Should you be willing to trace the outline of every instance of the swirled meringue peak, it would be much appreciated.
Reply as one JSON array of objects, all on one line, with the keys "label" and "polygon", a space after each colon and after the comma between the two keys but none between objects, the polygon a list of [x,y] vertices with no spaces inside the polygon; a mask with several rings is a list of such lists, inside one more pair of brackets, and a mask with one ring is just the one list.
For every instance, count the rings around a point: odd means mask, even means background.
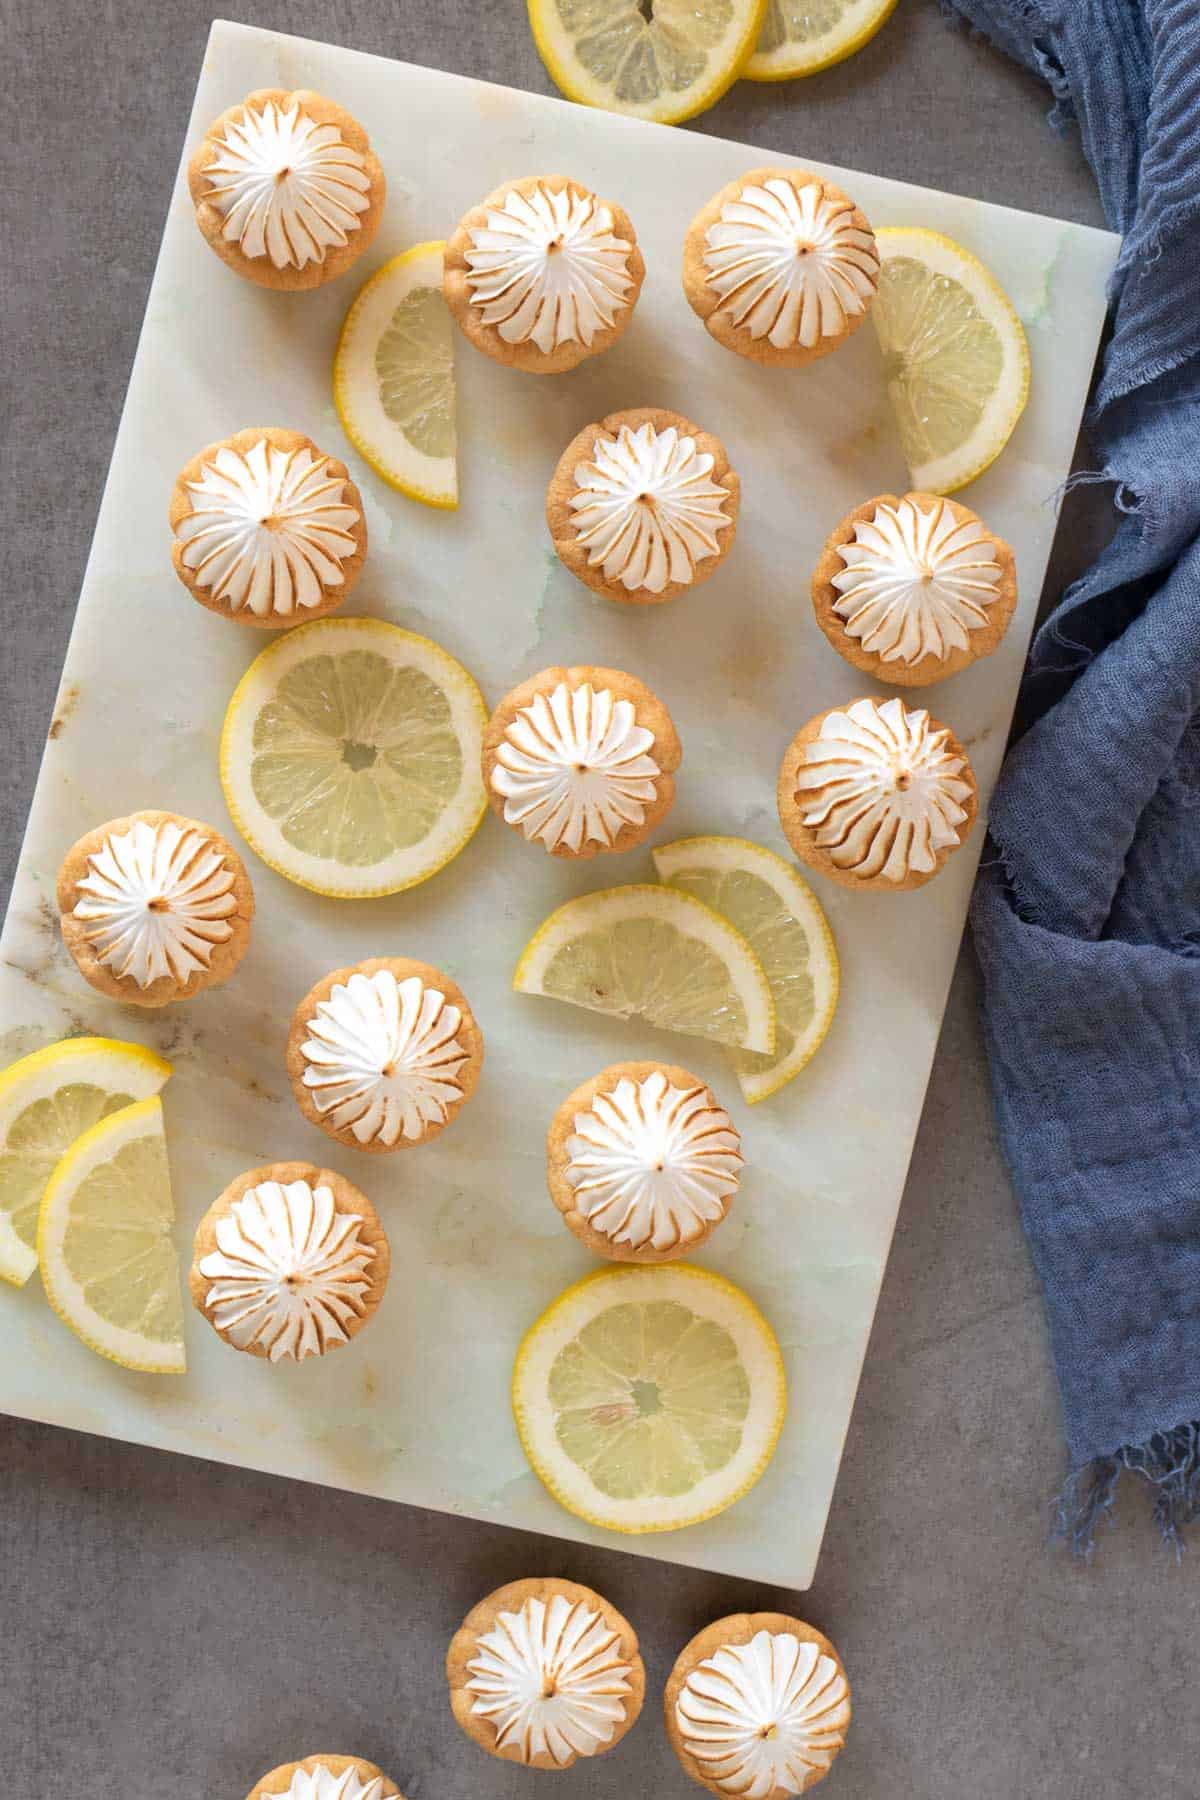
[{"label": "swirled meringue peak", "polygon": [[360,215],[369,209],[370,179],[364,157],[345,142],[337,124],[319,124],[294,101],[285,109],[272,100],[257,109],[246,106],[238,118],[228,121],[203,172],[210,188],[207,197],[224,218],[223,236],[250,259],[267,256],[277,270],[323,263],[330,248],[344,246],[361,224]]},{"label": "swirled meringue peak", "polygon": [[288,1787],[280,1796],[280,1800],[382,1800],[384,1790],[382,1777],[376,1776],[364,1781],[352,1765],[336,1775],[326,1764],[318,1763],[313,1770],[296,1769]]},{"label": "swirled meringue peak", "polygon": [[465,256],[471,300],[484,324],[495,327],[503,341],[513,345],[530,342],[547,355],[571,341],[590,346],[598,333],[612,326],[634,282],[627,269],[632,244],[615,233],[613,211],[591,193],[570,187],[556,190],[539,183],[527,188],[512,187],[500,207],[488,207],[485,225],[472,227]]},{"label": "swirled meringue peak", "polygon": [[730,1198],[737,1191],[741,1166],[740,1137],[732,1121],[704,1087],[677,1088],[657,1069],[640,1082],[624,1076],[610,1094],[598,1093],[586,1111],[575,1114],[573,1135],[567,1140],[565,1178],[573,1193],[576,1210],[602,1236],[633,1249],[683,1250],[723,1218]]},{"label": "swirled meringue peak", "polygon": [[576,489],[569,502],[579,543],[586,549],[590,566],[601,568],[606,581],[659,594],[670,584],[693,582],[698,562],[720,553],[719,533],[733,522],[725,509],[730,493],[712,478],[714,456],[700,449],[695,438],[670,426],[660,432],[648,421],[635,429],[623,424],[614,438],[598,431],[589,459],[573,470]]},{"label": "swirled meringue peak", "polygon": [[837,547],[844,569],[831,578],[839,597],[833,607],[848,635],[886,662],[914,663],[926,657],[945,659],[953,650],[969,650],[969,634],[988,623],[988,610],[1000,596],[1001,573],[991,535],[973,514],[959,520],[948,503],[934,499],[925,510],[910,496],[893,505],[879,504],[872,518],[856,520],[853,539]]},{"label": "swirled meringue peak", "polygon": [[494,1627],[480,1636],[468,1669],[467,1692],[473,1696],[472,1713],[490,1722],[496,1733],[496,1750],[513,1749],[525,1764],[541,1755],[562,1768],[578,1757],[594,1755],[605,1748],[626,1719],[625,1697],[632,1692],[632,1667],[622,1656],[618,1634],[594,1608],[556,1593],[548,1600],[530,1596],[516,1612],[500,1612]]},{"label": "swirled meringue peak", "polygon": [[117,978],[133,980],[142,989],[165,977],[182,984],[211,965],[214,947],[233,936],[229,918],[238,911],[234,875],[217,845],[201,832],[169,820],[156,824],[137,818],[126,831],[106,836],[100,848],[87,857],[87,872],[77,883],[78,898],[72,914],[87,926],[85,934],[98,958]]},{"label": "swirled meringue peak", "polygon": [[974,784],[962,778],[967,759],[949,749],[950,730],[932,722],[926,710],[908,710],[898,698],[880,702],[866,697],[825,716],[818,736],[805,746],[797,778],[797,798],[804,823],[836,867],[859,878],[901,882],[913,874],[927,875],[937,869],[939,853],[959,845]]},{"label": "swirled meringue peak", "polygon": [[654,733],[638,724],[634,704],[606,688],[596,689],[588,682],[574,689],[562,681],[548,694],[539,694],[507,725],[490,778],[494,792],[503,797],[505,822],[519,827],[527,839],[541,841],[548,851],[561,844],[574,853],[590,841],[611,849],[626,826],[640,826],[657,795],[662,770],[653,755]]},{"label": "swirled meringue peak", "polygon": [[174,527],[182,546],[182,562],[195,584],[236,613],[247,611],[259,617],[292,615],[321,605],[345,580],[342,564],[356,554],[360,511],[345,501],[346,480],[330,474],[329,460],[306,446],[287,451],[264,437],[244,451],[223,443],[201,467],[198,478],[185,484],[192,508]]},{"label": "swirled meringue peak", "polygon": [[707,281],[736,325],[779,350],[814,349],[823,339],[844,336],[850,321],[864,314],[878,286],[880,264],[872,233],[856,223],[853,202],[815,180],[797,186],[781,175],[770,175],[760,184],[747,184],[721,206],[719,217],[706,229],[703,262]]},{"label": "swirled meringue peak", "polygon": [[368,975],[357,971],[318,1002],[301,1049],[304,1084],[317,1110],[335,1130],[348,1128],[359,1143],[393,1147],[403,1138],[411,1142],[424,1137],[432,1126],[444,1124],[451,1108],[464,1098],[459,1076],[469,1056],[458,1036],[463,1014],[442,992],[413,975],[401,980],[388,968]]},{"label": "swirled meringue peak", "polygon": [[726,1644],[691,1670],[676,1701],[676,1723],[683,1745],[713,1786],[742,1800],[801,1794],[815,1777],[826,1773],[843,1745],[850,1716],[849,1688],[838,1663],[812,1642],[763,1629],[743,1645]]}]

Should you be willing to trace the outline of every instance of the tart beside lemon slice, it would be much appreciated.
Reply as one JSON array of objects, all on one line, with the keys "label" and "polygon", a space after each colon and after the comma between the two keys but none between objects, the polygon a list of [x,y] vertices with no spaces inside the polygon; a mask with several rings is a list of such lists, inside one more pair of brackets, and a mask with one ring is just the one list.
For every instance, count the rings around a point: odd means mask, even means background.
[{"label": "tart beside lemon slice", "polygon": [[78,1037],[52,1044],[18,1061],[0,1074],[0,1277],[22,1286],[37,1267],[36,1243],[38,1215],[46,1185],[61,1158],[84,1132],[105,1116],[157,1093],[171,1075],[171,1065],[143,1046],[106,1038]]},{"label": "tart beside lemon slice", "polygon": [[1024,330],[1009,298],[989,270],[968,251],[937,232],[914,226],[877,229],[876,244],[883,265],[871,316],[884,357],[885,378],[914,490],[945,495],[958,490],[983,472],[1004,449],[1024,409],[1030,386],[1030,357]]},{"label": "tart beside lemon slice", "polygon": [[183,1373],[185,1366],[179,1261],[172,1238],[174,1214],[160,1100],[154,1096],[105,1117],[83,1134],[59,1162],[45,1190],[38,1223],[38,1257],[45,1291],[55,1311],[90,1348],[125,1367],[149,1373]]},{"label": "tart beside lemon slice", "polygon": [[893,11],[898,0],[768,0],[757,47],[741,72],[745,79],[768,82],[815,74],[855,54],[877,33]]},{"label": "tart beside lemon slice", "polygon": [[599,1271],[567,1289],[533,1325],[517,1352],[512,1389],[515,1420],[523,1448],[536,1475],[565,1508],[594,1525],[628,1534],[675,1530],[712,1516],[739,1500],[761,1476],[773,1453],[786,1413],[786,1379],[778,1343],[769,1325],[745,1293],[721,1277],[685,1262]]},{"label": "tart beside lemon slice", "polygon": [[561,999],[595,1011],[641,1020],[660,1029],[711,1039],[729,1046],[771,1054],[775,1046],[774,1006],[764,970],[746,940],[712,909],[682,892],[650,885],[630,885],[579,896],[556,910],[542,925],[521,956],[513,982],[516,991]]},{"label": "tart beside lemon slice", "polygon": [[299,627],[268,647],[250,666],[229,703],[221,740],[221,777],[230,813],[243,837],[267,864],[303,887],[334,897],[365,898],[392,893],[427,880],[453,858],[472,836],[487,808],[480,769],[482,736],[488,713],[476,682],[461,664],[432,641],[375,618],[321,620]]},{"label": "tart beside lemon slice", "polygon": [[356,449],[383,480],[407,496],[434,507],[454,510],[458,503],[452,321],[442,293],[444,243],[420,243],[386,263],[359,291],[343,323],[333,365],[333,396],[343,428]]}]

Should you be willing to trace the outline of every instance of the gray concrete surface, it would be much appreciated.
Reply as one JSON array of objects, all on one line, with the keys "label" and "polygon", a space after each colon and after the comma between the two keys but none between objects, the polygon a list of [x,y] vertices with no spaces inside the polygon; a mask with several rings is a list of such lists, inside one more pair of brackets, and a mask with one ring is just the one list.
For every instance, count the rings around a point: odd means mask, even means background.
[{"label": "gray concrete surface", "polygon": [[[695,1793],[672,1762],[657,1715],[657,1694],[676,1650],[699,1625],[730,1609],[767,1604],[800,1610],[838,1641],[853,1675],[856,1716],[849,1746],[824,1792],[852,1800],[1113,1800],[1128,1794],[1195,1800],[1200,1736],[1193,1657],[1200,1621],[1197,1564],[1167,1559],[1132,1494],[1090,1568],[1047,1544],[1048,1506],[1062,1469],[1058,1411],[1039,1299],[995,1141],[969,956],[958,971],[817,1582],[804,1598],[29,1425],[0,1420],[0,1760],[12,1800],[98,1794],[112,1800],[238,1800],[269,1766],[315,1749],[350,1749],[378,1760],[413,1800],[502,1800],[532,1787],[532,1777],[484,1758],[456,1729],[445,1704],[440,1659],[465,1608],[494,1584],[532,1572],[560,1572],[600,1587],[637,1622],[648,1658],[651,1701],[623,1750],[563,1778],[579,1800]],[[7,79],[0,211],[3,393],[0,709],[0,878],[11,876],[210,15],[188,0],[0,0]],[[945,27],[931,0],[904,0],[889,27],[859,59],[807,85],[735,90],[695,128],[1099,223],[1099,212],[1077,145],[1047,132],[1043,92],[986,48]],[[517,0],[256,0],[231,16],[548,92]],[[1077,569],[1107,529],[1096,495],[1068,501],[1051,580]]]}]

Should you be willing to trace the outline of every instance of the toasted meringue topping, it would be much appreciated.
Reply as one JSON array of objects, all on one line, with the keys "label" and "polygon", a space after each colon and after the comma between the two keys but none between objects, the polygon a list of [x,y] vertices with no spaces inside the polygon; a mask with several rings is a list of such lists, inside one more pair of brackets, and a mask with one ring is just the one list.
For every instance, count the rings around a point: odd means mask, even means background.
[{"label": "toasted meringue topping", "polygon": [[379,1141],[390,1148],[402,1137],[410,1141],[424,1137],[430,1126],[441,1124],[464,1093],[458,1076],[469,1058],[459,1038],[463,1014],[444,994],[414,975],[398,981],[392,970],[382,969],[369,976],[357,972],[318,1003],[301,1050],[305,1063],[303,1081],[318,1111],[337,1129],[349,1128],[360,1144]]},{"label": "toasted meringue topping", "polygon": [[661,768],[650,753],[655,743],[653,732],[637,724],[634,705],[607,689],[595,690],[588,683],[573,689],[560,682],[549,695],[538,694],[507,727],[491,776],[491,787],[504,798],[504,818],[520,827],[528,840],[540,840],[549,851],[561,843],[573,851],[592,840],[610,849],[624,828],[643,824],[647,806],[655,801]]},{"label": "toasted meringue topping", "polygon": [[330,248],[345,246],[369,206],[370,181],[364,157],[345,142],[336,124],[318,124],[294,103],[285,110],[270,100],[259,111],[247,107],[238,120],[227,124],[204,172],[210,187],[206,197],[224,217],[223,238],[236,244],[250,260],[267,255],[277,269],[323,263]]},{"label": "toasted meringue topping", "polygon": [[630,1664],[621,1657],[618,1635],[593,1608],[556,1593],[548,1602],[536,1597],[526,1600],[519,1612],[502,1612],[493,1628],[480,1637],[468,1670],[467,1690],[474,1697],[472,1712],[492,1723],[498,1748],[515,1748],[526,1764],[541,1754],[559,1766],[604,1749],[626,1717],[624,1697],[632,1692]]},{"label": "toasted meringue topping", "polygon": [[314,1771],[297,1770],[280,1800],[381,1800],[384,1792],[382,1779],[376,1776],[364,1782],[352,1766],[336,1776],[325,1764],[319,1764]]},{"label": "toasted meringue topping", "polygon": [[864,313],[877,288],[880,265],[872,233],[853,224],[853,203],[825,195],[819,183],[809,182],[798,188],[782,177],[772,176],[761,185],[749,185],[722,206],[719,218],[706,230],[704,262],[707,279],[736,324],[746,328],[753,339],[765,339],[777,349],[814,348],[822,338],[842,336],[849,320]]},{"label": "toasted meringue topping", "polygon": [[660,1070],[638,1082],[624,1077],[609,1094],[597,1094],[587,1111],[575,1115],[573,1136],[567,1140],[565,1177],[574,1194],[576,1208],[595,1230],[616,1244],[664,1250],[683,1247],[704,1234],[707,1227],[724,1216],[729,1199],[737,1190],[742,1162],[739,1134],[725,1110],[713,1104],[704,1087],[684,1089],[672,1085]]},{"label": "toasted meringue topping", "polygon": [[612,210],[590,194],[570,189],[552,190],[539,184],[528,192],[510,189],[501,207],[488,209],[486,225],[470,228],[470,248],[465,254],[472,302],[484,323],[496,327],[504,341],[515,344],[531,341],[546,354],[571,341],[590,346],[596,334],[612,325],[634,281],[627,271],[631,243],[615,234]]},{"label": "toasted meringue topping", "polygon": [[759,1631],[746,1645],[726,1645],[691,1670],[676,1703],[676,1723],[686,1749],[700,1765],[707,1780],[740,1800],[761,1800],[781,1794],[799,1795],[816,1776],[827,1772],[843,1744],[850,1717],[849,1687],[836,1662],[813,1645],[790,1634]]},{"label": "toasted meringue topping", "polygon": [[88,855],[88,873],[76,884],[79,897],[72,914],[87,923],[86,935],[100,961],[120,979],[133,979],[142,989],[167,976],[182,984],[211,965],[214,946],[233,936],[229,918],[238,911],[234,875],[220,851],[204,833],[166,821],[156,826],[137,819],[127,832],[106,836],[99,850]]},{"label": "toasted meringue topping", "polygon": [[577,492],[570,499],[574,528],[592,567],[601,566],[605,580],[658,594],[671,583],[691,583],[699,561],[719,554],[719,532],[732,522],[725,508],[730,492],[712,479],[713,455],[700,451],[693,436],[681,436],[673,425],[659,433],[648,421],[635,431],[622,424],[616,439],[597,434],[590,459],[574,469]]},{"label": "toasted meringue topping", "polygon": [[273,1362],[286,1358],[302,1360],[348,1340],[347,1324],[363,1315],[376,1250],[360,1240],[361,1216],[338,1211],[331,1188],[300,1180],[285,1185],[271,1180],[249,1188],[216,1225],[217,1249],[200,1260],[199,1271],[211,1284],[203,1302],[214,1323],[240,1350],[259,1344]]},{"label": "toasted meringue topping", "polygon": [[341,564],[355,554],[360,512],[343,500],[346,481],[329,475],[327,458],[317,457],[306,447],[288,453],[263,438],[243,454],[224,444],[202,467],[199,480],[187,484],[193,510],[176,525],[176,536],[185,544],[182,561],[200,585],[237,612],[246,609],[258,616],[285,615],[318,605],[345,580]]},{"label": "toasted meringue topping", "polygon": [[907,497],[894,506],[878,505],[871,520],[856,520],[853,540],[837,547],[845,568],[833,576],[832,585],[840,596],[832,609],[844,621],[847,634],[884,660],[911,664],[929,656],[945,659],[952,651],[969,649],[969,633],[988,623],[988,609],[1000,596],[1000,572],[990,535],[974,515],[957,523],[950,505],[936,500],[926,511]]},{"label": "toasted meringue topping", "polygon": [[909,711],[897,698],[881,702],[866,698],[826,716],[818,738],[806,745],[796,784],[803,820],[837,867],[868,880],[878,876],[899,883],[911,873],[929,873],[937,867],[938,852],[959,845],[972,785],[961,777],[966,761],[948,749],[950,730],[933,724],[925,710]]}]

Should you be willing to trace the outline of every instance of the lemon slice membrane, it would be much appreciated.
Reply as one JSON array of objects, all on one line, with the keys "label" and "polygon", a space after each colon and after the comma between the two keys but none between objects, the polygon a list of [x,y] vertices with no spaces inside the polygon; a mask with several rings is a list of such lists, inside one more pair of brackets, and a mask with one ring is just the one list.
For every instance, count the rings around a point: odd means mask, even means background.
[{"label": "lemon slice membrane", "polygon": [[619,0],[527,0],[536,47],[553,81],[570,100],[663,123],[677,123],[707,109],[733,84],[753,50],[761,27],[767,0]]},{"label": "lemon slice membrane", "polygon": [[755,51],[742,70],[743,77],[757,81],[773,81],[814,74],[841,61],[858,51],[876,34],[893,12],[898,0],[768,0]]},{"label": "lemon slice membrane", "polygon": [[655,1267],[601,1270],[567,1289],[535,1323],[520,1346],[514,1367],[513,1408],[520,1440],[535,1474],[562,1505],[593,1525],[629,1534],[676,1530],[712,1516],[739,1500],[763,1473],[773,1453],[786,1411],[786,1379],[778,1345],[771,1328],[747,1296],[726,1279],[684,1262]]},{"label": "lemon slice membrane", "polygon": [[102,1118],[78,1139],[57,1165],[42,1199],[38,1231],[38,1256],[45,1291],[55,1311],[89,1347],[125,1367],[153,1373],[183,1373],[185,1362],[179,1261],[173,1240],[174,1214],[160,1100],[155,1096]]},{"label": "lemon slice membrane", "polygon": [[913,226],[877,229],[876,239],[882,262],[880,285],[870,314],[883,354],[887,388],[914,488],[927,492],[950,494],[981,474],[1004,449],[1024,409],[1030,386],[1030,358],[1024,330],[1010,300],[989,270],[968,251],[937,232]]},{"label": "lemon slice membrane", "polygon": [[771,1054],[775,1039],[774,1009],[766,976],[748,944],[724,919],[696,899],[668,888],[636,884],[579,896],[550,915],[523,952],[513,982],[517,991],[565,1000],[594,1011],[643,1020],[651,1026]]},{"label": "lemon slice membrane", "polygon": [[52,1044],[14,1063],[0,1074],[0,1277],[22,1286],[37,1267],[36,1243],[38,1215],[45,1188],[60,1159],[84,1131],[109,1114],[158,1092],[171,1075],[171,1065],[144,1047],[111,1039],[81,1036]]},{"label": "lemon slice membrane", "polygon": [[730,1054],[745,1100],[752,1105],[769,1097],[797,1075],[819,1048],[832,1022],[838,996],[839,966],[831,930],[815,895],[791,865],[764,847],[731,836],[685,839],[653,850],[658,878],[716,910],[746,939],[763,967],[775,1003],[776,1049],[770,1057],[733,1049]]},{"label": "lemon slice membrane", "polygon": [[457,854],[474,833],[487,807],[479,764],[487,712],[478,686],[462,665],[434,642],[377,619],[338,619],[312,621],[271,644],[251,665],[230,701],[221,738],[221,777],[230,813],[243,837],[265,862],[298,884],[335,897],[362,898],[395,892],[428,879]]},{"label": "lemon slice membrane", "polygon": [[333,380],[334,399],[344,430],[357,451],[383,480],[408,496],[435,507],[454,509],[458,502],[452,321],[442,293],[443,242],[420,243],[387,263],[360,289],[345,318],[334,359]]}]

